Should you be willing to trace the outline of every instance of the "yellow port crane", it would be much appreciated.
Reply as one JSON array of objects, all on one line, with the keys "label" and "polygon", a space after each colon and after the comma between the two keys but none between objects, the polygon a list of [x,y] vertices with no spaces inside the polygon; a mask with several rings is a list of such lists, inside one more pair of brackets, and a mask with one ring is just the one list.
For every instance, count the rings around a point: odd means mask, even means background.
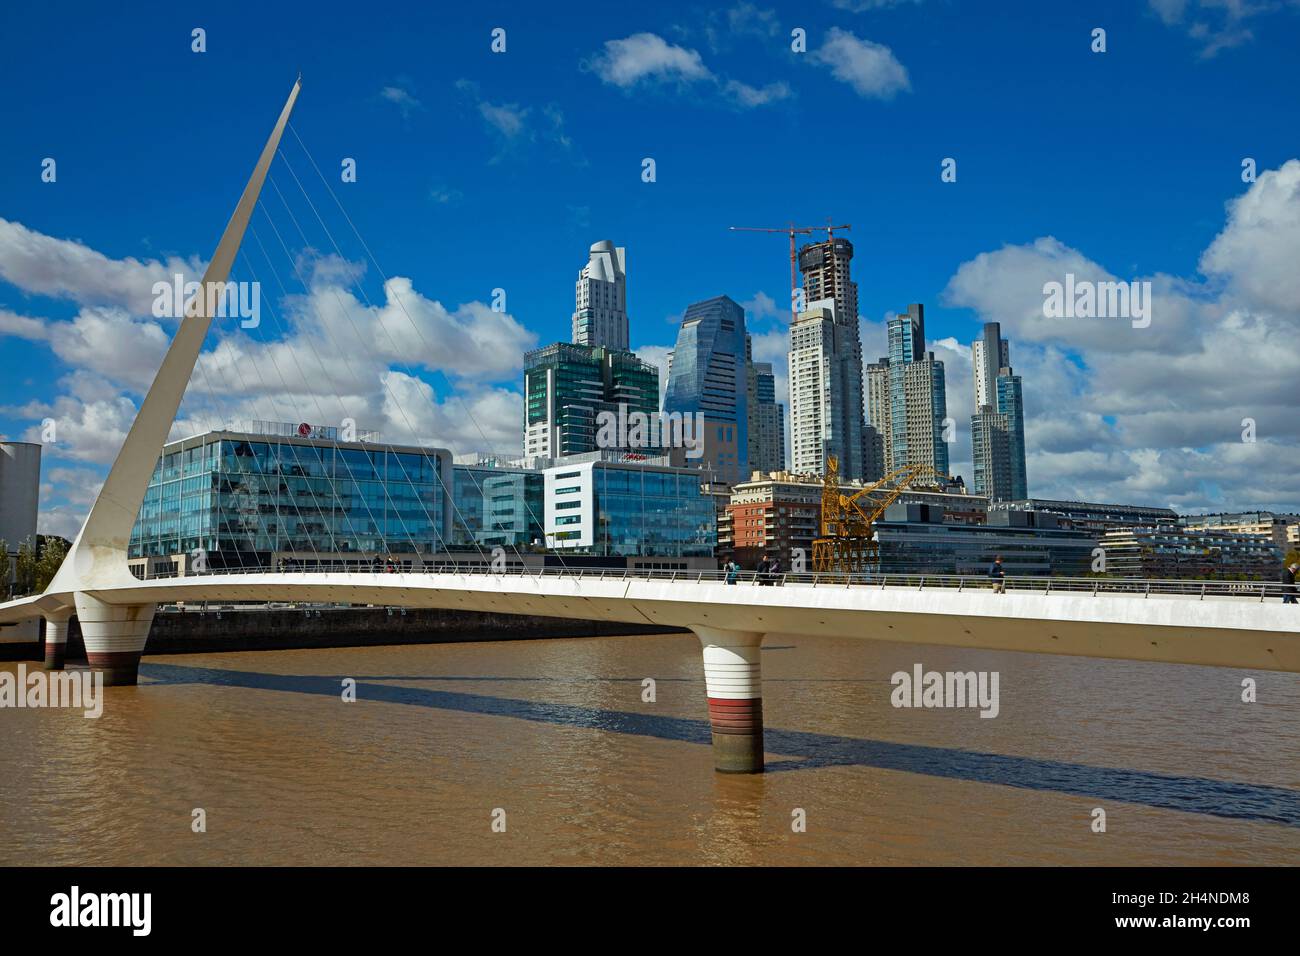
[{"label": "yellow port crane", "polygon": [[945,477],[926,464],[908,465],[895,469],[881,479],[850,495],[844,495],[839,484],[838,459],[832,454],[829,458],[824,478],[822,501],[821,536],[813,542],[813,568],[816,573],[861,573],[871,570],[877,562],[879,545],[874,536],[874,524],[898,497],[921,480],[937,481]]}]

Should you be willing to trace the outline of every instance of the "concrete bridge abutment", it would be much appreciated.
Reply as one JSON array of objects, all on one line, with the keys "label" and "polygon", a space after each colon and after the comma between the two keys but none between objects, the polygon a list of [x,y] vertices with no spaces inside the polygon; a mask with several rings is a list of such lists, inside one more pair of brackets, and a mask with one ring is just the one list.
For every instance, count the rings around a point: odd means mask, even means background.
[{"label": "concrete bridge abutment", "polygon": [[44,665],[45,670],[63,670],[65,666],[67,642],[72,609],[68,608],[60,611],[45,614]]},{"label": "concrete bridge abutment", "polygon": [[707,697],[716,770],[723,773],[761,773],[764,765],[761,671],[761,646],[764,633],[727,630],[704,626],[691,626],[702,643]]},{"label": "concrete bridge abutment", "polygon": [[109,605],[87,594],[76,592],[75,599],[78,618],[90,668],[103,672],[105,686],[133,685],[137,683],[139,662],[149,634],[156,608],[156,604],[140,605]]}]

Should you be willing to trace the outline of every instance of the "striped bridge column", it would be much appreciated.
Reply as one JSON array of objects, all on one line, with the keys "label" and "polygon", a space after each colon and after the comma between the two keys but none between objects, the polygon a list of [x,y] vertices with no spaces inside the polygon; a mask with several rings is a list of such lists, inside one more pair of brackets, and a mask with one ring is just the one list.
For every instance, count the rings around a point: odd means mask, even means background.
[{"label": "striped bridge column", "polygon": [[763,771],[763,730],[761,676],[761,633],[734,631],[699,626],[692,628],[702,642],[704,667],[716,771],[726,773],[758,773]]},{"label": "striped bridge column", "polygon": [[65,610],[45,615],[44,664],[45,670],[63,670],[65,666],[66,646],[72,609]]},{"label": "striped bridge column", "polygon": [[157,605],[109,605],[85,593],[77,592],[75,596],[77,614],[89,664],[92,670],[102,671],[105,686],[137,684],[138,664],[147,640]]}]

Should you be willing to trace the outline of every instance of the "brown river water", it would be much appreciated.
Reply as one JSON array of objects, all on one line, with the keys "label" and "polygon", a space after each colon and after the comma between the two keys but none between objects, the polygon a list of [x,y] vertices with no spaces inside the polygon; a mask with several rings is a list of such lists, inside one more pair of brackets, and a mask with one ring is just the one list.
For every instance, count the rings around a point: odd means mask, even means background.
[{"label": "brown river water", "polygon": [[[1293,675],[822,639],[768,639],[763,657],[768,772],[754,777],[713,772],[699,643],[692,635],[644,636],[146,657],[139,686],[108,688],[99,720],[73,710],[0,709],[0,864],[403,864],[794,864],[1294,864],[1300,861],[1300,684]],[[921,662],[927,670],[998,671],[1001,711],[991,720],[972,710],[891,707],[890,674]],[[1257,680],[1257,703],[1240,700],[1245,677]],[[341,700],[346,677],[356,680],[356,703]],[[206,813],[206,832],[191,831],[195,808]],[[1093,832],[1094,808],[1105,810],[1106,832]],[[656,680],[654,702],[642,700],[645,677]]]}]

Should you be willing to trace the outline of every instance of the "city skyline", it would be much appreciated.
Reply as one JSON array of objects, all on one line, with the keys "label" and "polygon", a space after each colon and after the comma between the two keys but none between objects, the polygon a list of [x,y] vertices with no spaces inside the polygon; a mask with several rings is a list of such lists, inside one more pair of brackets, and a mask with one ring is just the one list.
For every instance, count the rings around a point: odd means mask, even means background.
[{"label": "city skyline", "polygon": [[[933,349],[946,366],[949,414],[959,425],[951,470],[971,481],[968,424],[973,408],[968,344],[982,321],[1001,321],[1026,379],[1026,438],[1034,496],[1171,505],[1181,511],[1300,510],[1286,464],[1297,444],[1293,406],[1297,313],[1287,257],[1300,233],[1300,163],[1283,134],[1295,109],[1267,79],[1296,22],[1290,14],[1259,14],[1255,38],[1213,49],[1153,9],[1101,11],[1112,49],[1088,53],[1088,25],[1053,17],[1000,35],[970,11],[951,11],[973,43],[919,41],[931,3],[861,15],[831,7],[805,12],[738,5],[731,34],[682,33],[675,12],[619,17],[561,40],[551,28],[510,24],[511,52],[487,61],[487,29],[470,17],[448,23],[448,72],[393,76],[389,67],[364,58],[337,77],[321,64],[303,63],[309,93],[285,149],[299,178],[316,177],[298,136],[329,177],[340,156],[358,156],[356,190],[334,185],[377,262],[332,222],[343,256],[321,235],[283,237],[302,263],[308,295],[286,299],[252,241],[235,277],[261,272],[266,309],[261,328],[218,327],[177,425],[191,434],[230,418],[339,422],[346,414],[398,441],[412,436],[467,452],[517,443],[524,351],[569,336],[575,261],[594,240],[611,235],[630,251],[631,348],[660,366],[684,303],[726,293],[748,308],[756,362],[773,363],[777,400],[788,403],[784,243],[776,238],[727,235],[729,224],[852,221],[864,357],[881,355],[888,303],[926,302]],[[57,132],[75,118],[89,141],[133,119],[108,106],[117,82],[90,90],[76,71],[32,82],[35,42],[3,67],[15,93],[0,239],[0,371],[7,377],[0,435],[38,441],[47,418],[61,427],[44,451],[43,532],[71,534],[117,446],[174,322],[149,315],[151,282],[192,270],[212,241],[203,224],[230,198],[202,187],[236,141],[256,142],[270,118],[249,110],[181,174],[132,153],[106,155]],[[972,124],[949,125],[944,136],[908,137],[976,96],[951,86],[991,44],[1050,60],[1068,50],[1091,79],[1096,109],[1130,101],[1132,77],[1158,69],[1190,95],[1239,100],[1211,147],[1192,148],[1204,134],[1177,111],[1146,110],[1152,143],[1138,171],[1108,138],[1056,146],[1050,119],[1026,121],[1053,94],[1025,90],[1024,128],[988,149]],[[750,188],[791,174],[789,150],[755,151],[767,126],[809,122],[845,105],[867,112],[878,135],[909,146],[883,165],[857,146],[854,169],[833,167],[795,199]],[[94,34],[122,51],[154,44],[140,59],[143,82],[184,71],[194,82],[158,83],[161,109],[178,112],[179,86],[199,105],[217,94],[188,42],[189,23],[104,20]],[[1041,284],[1066,275],[1153,281],[1155,321],[1145,330],[1112,320],[1066,321],[1043,318]],[[890,93],[838,77],[824,49],[860,52],[881,47],[907,78]],[[723,177],[683,158],[680,146],[711,126],[742,147]],[[637,153],[615,152],[585,125],[578,104],[596,99],[631,116],[601,115]],[[284,83],[266,56],[226,94],[261,103]],[[311,364],[288,389],[274,385],[276,343],[293,343]],[[391,316],[415,312],[432,348],[400,339]],[[156,155],[193,146],[146,115]],[[808,29],[810,59],[791,60],[785,35],[796,24]],[[463,137],[454,154],[432,137],[449,120]],[[299,213],[294,178],[281,168],[275,181]],[[129,198],[149,183],[159,201],[137,210]],[[230,34],[233,12],[207,24],[213,40]],[[104,66],[103,51],[80,49],[84,70]],[[207,55],[228,68],[231,45],[213,42]],[[41,160],[59,160],[57,182],[41,182]],[[942,159],[957,158],[957,182],[940,181]],[[644,156],[658,159],[656,182],[640,181]],[[1248,84],[1233,72],[1245,57],[1257,68]],[[276,221],[289,223],[279,197],[267,189]],[[262,242],[274,250],[277,237],[259,217]],[[1257,165],[1255,182],[1242,181],[1244,157]],[[995,118],[988,140],[1013,132]],[[346,289],[357,276],[371,303]],[[506,295],[504,312],[491,309],[496,288]],[[279,266],[287,287],[297,279],[287,261]],[[51,23],[20,24],[38,37]],[[665,45],[627,42],[646,33]],[[1081,173],[1110,169],[1098,184]],[[311,386],[324,377],[338,396]],[[1024,202],[1028,189],[1052,203]],[[1241,441],[1249,417],[1256,442]],[[320,341],[319,363],[305,343]]]},{"label": "city skyline", "polygon": [[[940,866],[962,872],[950,931],[1001,920],[1014,941],[1036,920],[1112,934],[1128,928],[1247,929],[1278,923],[1267,870],[1300,854],[1300,487],[1290,467],[1300,449],[1300,105],[1292,90],[1300,0],[1096,0],[1088,4],[962,0],[669,0],[656,6],[571,4],[186,5],[146,0],[121,10],[74,3],[0,8],[6,146],[0,153],[0,691],[3,861],[15,875],[13,930],[185,939],[224,901],[202,887],[214,871],[293,866],[303,885],[225,920],[239,937],[338,933],[305,902],[349,898],[340,876],[364,868],[399,911],[413,867],[684,868],[877,866],[915,904]],[[1234,868],[1205,887],[1160,884],[1209,865]],[[1119,871],[1155,877],[1155,887],[1112,886]]]}]

